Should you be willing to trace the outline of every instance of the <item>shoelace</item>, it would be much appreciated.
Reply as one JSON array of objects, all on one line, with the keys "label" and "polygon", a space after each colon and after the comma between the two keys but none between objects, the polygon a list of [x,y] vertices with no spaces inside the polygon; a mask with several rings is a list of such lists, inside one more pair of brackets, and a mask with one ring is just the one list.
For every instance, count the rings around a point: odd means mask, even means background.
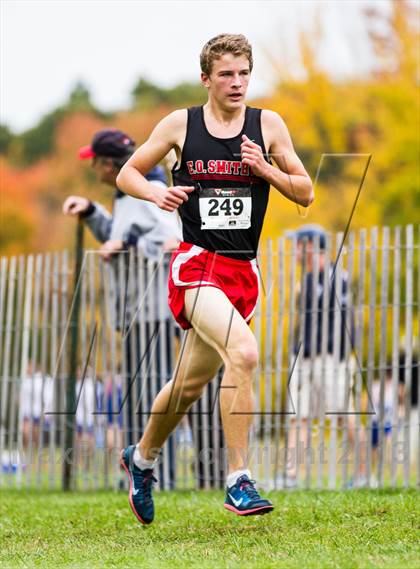
[{"label": "shoelace", "polygon": [[151,473],[141,478],[139,486],[138,487],[136,483],[136,488],[138,488],[139,498],[143,500],[151,498],[151,491],[153,484],[158,481],[152,473]]},{"label": "shoelace", "polygon": [[245,480],[241,482],[239,486],[240,490],[241,490],[245,491],[247,495],[251,500],[254,499],[259,499],[260,497],[258,491],[255,489],[254,484],[256,484],[256,480]]}]

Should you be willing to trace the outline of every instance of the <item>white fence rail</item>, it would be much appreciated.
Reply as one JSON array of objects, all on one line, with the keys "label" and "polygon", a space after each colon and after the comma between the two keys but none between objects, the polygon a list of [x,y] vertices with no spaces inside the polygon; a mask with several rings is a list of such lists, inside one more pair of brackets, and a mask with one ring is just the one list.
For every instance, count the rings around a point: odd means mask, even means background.
[{"label": "white fence rail", "polygon": [[[342,249],[343,234],[329,235],[325,250],[317,243],[300,248],[296,241],[282,238],[262,243],[259,259],[262,291],[252,326],[260,347],[260,362],[255,385],[256,409],[248,456],[255,477],[268,488],[329,488],[418,486],[420,482],[418,375],[420,340],[419,227],[369,229],[350,234]],[[121,447],[136,440],[144,428],[154,397],[165,382],[169,380],[178,356],[182,356],[182,334],[175,326],[166,307],[167,260],[158,265],[145,261],[132,250],[105,264],[95,251],[85,251],[76,294],[73,290],[73,269],[67,252],[2,258],[0,266],[0,486],[62,488],[64,463],[72,465],[72,488],[117,488],[124,484],[117,460]],[[159,468],[159,483],[161,488],[223,487],[226,456],[218,406],[219,374],[164,448]],[[66,389],[71,379],[76,385],[76,407],[69,412],[66,406]],[[70,335],[77,332],[77,354],[70,354]],[[77,377],[69,378],[70,360],[77,357]],[[74,421],[75,431],[71,448],[65,441]],[[76,300],[80,303],[79,325],[74,329]]]}]

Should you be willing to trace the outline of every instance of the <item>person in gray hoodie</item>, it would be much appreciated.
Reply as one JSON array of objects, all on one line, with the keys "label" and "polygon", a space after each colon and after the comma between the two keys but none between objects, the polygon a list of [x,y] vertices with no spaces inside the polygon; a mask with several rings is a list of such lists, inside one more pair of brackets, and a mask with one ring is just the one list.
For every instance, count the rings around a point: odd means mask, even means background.
[{"label": "person in gray hoodie", "polygon": [[[85,197],[72,195],[67,198],[63,205],[63,214],[82,217],[92,233],[101,244],[98,252],[105,261],[109,261],[118,275],[118,255],[128,251],[129,247],[136,247],[142,253],[146,267],[148,261],[158,264],[163,261],[163,271],[168,271],[169,252],[177,248],[181,235],[181,227],[178,216],[174,213],[164,211],[152,203],[129,196],[117,188],[116,181],[119,171],[135,150],[135,143],[126,133],[109,127],[96,133],[90,145],[79,148],[79,159],[89,159],[99,181],[115,189],[112,214],[104,206]],[[121,386],[124,404],[128,406],[127,438],[131,441],[147,418],[148,411],[140,400],[142,390],[139,381],[141,360],[145,357],[147,369],[154,369],[157,377],[157,392],[169,378],[172,366],[171,358],[173,338],[173,325],[168,307],[166,287],[160,285],[158,278],[153,278],[152,282],[145,283],[149,293],[139,291],[133,299],[126,295],[123,314],[118,303],[121,294],[117,293],[117,322],[126,324],[117,324],[124,336],[126,364],[126,385]],[[175,473],[173,441],[169,441],[169,474],[165,478],[163,470],[160,477],[163,487],[173,487]],[[144,345],[140,346],[140,324],[132,325],[140,298],[145,298],[142,315],[145,321]],[[166,177],[163,167],[157,166],[147,174],[148,181],[158,186],[166,187]],[[154,397],[151,378],[147,372],[146,383],[147,398],[150,402]],[[163,366],[160,357],[160,341],[166,346],[166,360]],[[140,401],[132,401],[133,384]],[[164,275],[162,282],[167,280]]]},{"label": "person in gray hoodie", "polygon": [[[81,215],[94,235],[102,244],[99,250],[100,255],[107,260],[115,253],[125,250],[129,245],[136,246],[143,251],[144,256],[154,261],[158,261],[163,250],[168,251],[176,247],[180,237],[181,230],[178,218],[170,212],[166,212],[147,201],[134,198],[120,191],[116,186],[116,179],[119,171],[135,150],[135,142],[127,135],[118,129],[103,129],[94,135],[91,145],[80,148],[79,153],[80,159],[91,159],[93,168],[97,175],[99,181],[115,188],[113,211],[111,215],[101,204],[80,196],[70,196],[64,201],[63,212],[67,215]],[[166,176],[162,167],[156,166],[147,175],[147,179],[155,185],[166,188]]]}]

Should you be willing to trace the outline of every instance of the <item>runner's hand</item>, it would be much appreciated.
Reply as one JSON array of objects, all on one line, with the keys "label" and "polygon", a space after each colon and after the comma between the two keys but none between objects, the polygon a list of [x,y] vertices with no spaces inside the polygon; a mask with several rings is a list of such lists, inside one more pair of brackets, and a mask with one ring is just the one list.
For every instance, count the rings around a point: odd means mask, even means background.
[{"label": "runner's hand", "polygon": [[74,216],[84,212],[87,210],[91,202],[86,198],[78,196],[69,196],[65,201],[63,205],[63,214]]},{"label": "runner's hand", "polygon": [[245,135],[242,136],[241,151],[241,159],[243,164],[249,165],[252,170],[253,174],[260,177],[265,177],[267,170],[268,163],[264,158],[261,147],[255,143]]},{"label": "runner's hand", "polygon": [[164,189],[160,189],[159,193],[156,193],[155,203],[162,209],[168,211],[172,212],[176,210],[180,205],[188,200],[188,194],[195,190],[195,186],[175,186]]},{"label": "runner's hand", "polygon": [[117,253],[124,249],[124,244],[122,240],[108,240],[100,247],[99,252],[101,256],[105,261],[109,261],[113,254]]}]

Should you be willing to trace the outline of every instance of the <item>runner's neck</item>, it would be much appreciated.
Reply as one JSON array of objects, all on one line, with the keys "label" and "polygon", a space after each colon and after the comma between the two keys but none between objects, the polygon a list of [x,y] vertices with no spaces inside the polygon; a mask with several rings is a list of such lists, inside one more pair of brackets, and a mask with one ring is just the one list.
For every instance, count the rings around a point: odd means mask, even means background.
[{"label": "runner's neck", "polygon": [[242,130],[245,119],[246,105],[243,105],[239,108],[232,111],[226,111],[208,101],[203,107],[204,119],[207,129],[213,136],[224,138],[232,137]]}]

